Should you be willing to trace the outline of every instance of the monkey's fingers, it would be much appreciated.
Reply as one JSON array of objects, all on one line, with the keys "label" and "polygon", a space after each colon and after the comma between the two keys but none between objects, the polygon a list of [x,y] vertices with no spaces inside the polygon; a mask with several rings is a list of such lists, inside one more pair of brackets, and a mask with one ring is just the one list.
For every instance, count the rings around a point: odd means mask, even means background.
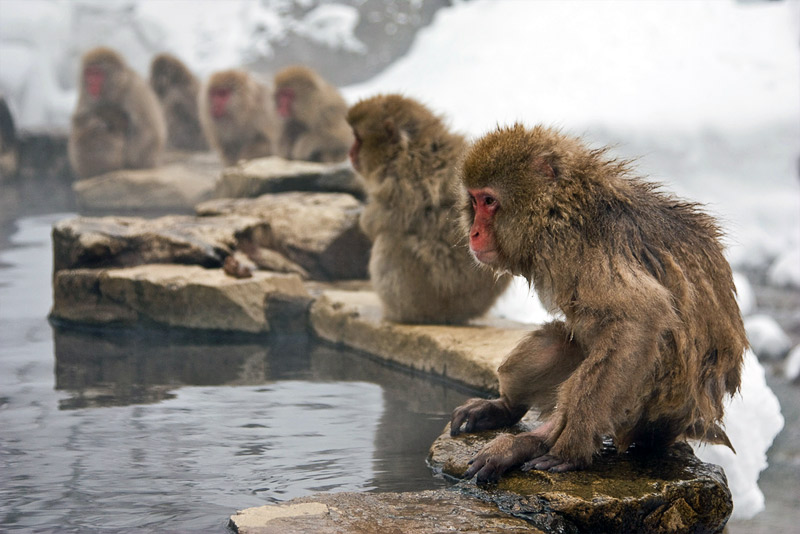
[{"label": "monkey's fingers", "polygon": [[521,470],[524,471],[529,471],[533,469],[552,472],[562,472],[571,471],[577,469],[577,464],[562,459],[554,455],[546,454],[533,459],[522,465]]}]

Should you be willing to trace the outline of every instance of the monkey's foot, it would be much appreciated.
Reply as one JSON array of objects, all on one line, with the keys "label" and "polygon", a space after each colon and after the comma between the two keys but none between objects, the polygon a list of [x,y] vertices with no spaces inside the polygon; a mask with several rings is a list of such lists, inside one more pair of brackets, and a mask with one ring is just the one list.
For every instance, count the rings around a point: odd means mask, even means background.
[{"label": "monkey's foot", "polygon": [[480,485],[497,482],[502,475],[511,469],[523,463],[527,458],[540,455],[548,449],[543,440],[537,436],[530,433],[517,434],[519,435],[502,434],[498,436],[484,447],[469,463],[470,466],[464,474],[464,478],[468,480],[477,475],[476,482]]},{"label": "monkey's foot", "polygon": [[529,471],[533,469],[558,473],[581,469],[581,467],[578,463],[565,460],[551,454],[545,454],[524,463],[521,468],[522,471]]},{"label": "monkey's foot", "polygon": [[456,436],[462,432],[461,426],[464,425],[463,432],[468,433],[507,427],[517,423],[527,411],[527,407],[509,407],[503,398],[491,400],[475,398],[469,400],[453,412],[450,431],[451,436]]}]

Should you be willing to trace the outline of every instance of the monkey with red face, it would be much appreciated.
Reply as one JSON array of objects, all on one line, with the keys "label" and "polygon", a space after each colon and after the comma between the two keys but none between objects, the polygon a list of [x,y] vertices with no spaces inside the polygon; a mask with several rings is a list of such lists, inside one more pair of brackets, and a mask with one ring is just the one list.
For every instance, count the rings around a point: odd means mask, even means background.
[{"label": "monkey with red face", "polygon": [[621,452],[634,443],[646,447],[663,447],[681,438],[695,438],[732,446],[721,427],[724,397],[738,391],[744,352],[748,345],[735,295],[731,270],[723,255],[716,223],[696,206],[659,191],[654,184],[632,176],[626,163],[607,158],[605,150],[591,150],[578,140],[540,126],[530,130],[518,125],[494,131],[476,142],[466,155],[460,177],[466,189],[463,222],[474,258],[492,270],[525,276],[548,307],[565,318],[543,326],[520,343],[498,369],[501,396],[495,400],[473,399],[454,411],[451,422],[451,435],[514,425],[532,407],[539,409],[545,422],[536,429],[516,435],[501,434],[476,455],[464,476],[482,483],[494,481],[512,468],[564,471],[588,467],[608,436]]},{"label": "monkey with red face", "polygon": [[83,58],[81,70],[79,99],[73,116],[68,145],[68,152],[72,167],[80,177],[87,177],[122,168],[149,168],[157,165],[166,141],[166,123],[157,99],[149,85],[125,63],[121,56],[111,49],[100,47],[87,52]]}]

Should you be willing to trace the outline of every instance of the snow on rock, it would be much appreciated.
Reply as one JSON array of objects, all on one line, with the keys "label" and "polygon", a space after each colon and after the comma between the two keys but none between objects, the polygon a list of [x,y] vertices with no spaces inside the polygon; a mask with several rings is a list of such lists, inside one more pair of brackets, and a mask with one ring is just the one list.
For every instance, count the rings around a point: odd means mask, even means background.
[{"label": "snow on rock", "polygon": [[745,329],[752,349],[760,359],[769,360],[776,360],[784,357],[791,348],[791,340],[779,325],[776,320],[769,316],[764,314],[757,314],[744,318]]},{"label": "snow on rock", "polygon": [[727,401],[725,423],[725,429],[736,451],[736,454],[723,445],[694,444],[695,453],[702,460],[720,465],[724,468],[733,497],[734,509],[732,517],[736,519],[748,519],[764,509],[764,497],[757,484],[759,474],[768,466],[766,452],[777,434],[782,430],[784,423],[778,400],[766,383],[764,370],[752,351],[746,351],[740,393]]},{"label": "snow on rock", "polygon": [[800,379],[800,345],[797,345],[791,350],[784,363],[784,373],[787,378],[792,381],[796,381]]},{"label": "snow on rock", "polygon": [[746,316],[750,314],[754,311],[756,304],[755,295],[751,285],[748,279],[745,275],[738,272],[733,272],[733,278],[737,293],[736,298],[742,315]]},{"label": "snow on rock", "polygon": [[507,289],[497,300],[488,313],[494,316],[508,319],[523,323],[545,323],[553,318],[542,305],[534,289],[530,288],[527,282],[523,277],[515,276]]},{"label": "snow on rock", "polygon": [[767,280],[772,285],[780,287],[790,287],[800,289],[800,248],[795,248],[786,251],[775,260],[770,267],[767,274]]}]

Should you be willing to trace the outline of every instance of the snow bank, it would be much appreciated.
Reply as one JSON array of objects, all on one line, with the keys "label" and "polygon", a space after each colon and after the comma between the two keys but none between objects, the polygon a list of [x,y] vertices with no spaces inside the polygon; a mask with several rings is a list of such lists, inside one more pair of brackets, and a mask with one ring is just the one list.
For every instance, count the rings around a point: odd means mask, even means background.
[{"label": "snow bank", "polygon": [[764,314],[757,314],[745,318],[744,323],[748,339],[754,352],[761,360],[775,360],[783,358],[791,348],[791,340],[776,321],[771,317]]}]

